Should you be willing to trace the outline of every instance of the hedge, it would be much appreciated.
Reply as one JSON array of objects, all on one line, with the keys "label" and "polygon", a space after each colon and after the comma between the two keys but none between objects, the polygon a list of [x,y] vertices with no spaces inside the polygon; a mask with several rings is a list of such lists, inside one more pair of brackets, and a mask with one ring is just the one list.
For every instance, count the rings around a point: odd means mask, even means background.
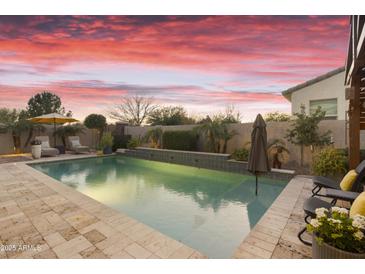
[{"label": "hedge", "polygon": [[127,148],[127,144],[131,138],[131,135],[115,135],[117,134],[113,135],[114,139],[113,143],[112,150],[115,151],[119,148]]},{"label": "hedge", "polygon": [[191,131],[166,131],[163,133],[162,140],[163,148],[166,149],[178,150],[191,151],[196,151],[197,149],[197,135],[195,134]]}]

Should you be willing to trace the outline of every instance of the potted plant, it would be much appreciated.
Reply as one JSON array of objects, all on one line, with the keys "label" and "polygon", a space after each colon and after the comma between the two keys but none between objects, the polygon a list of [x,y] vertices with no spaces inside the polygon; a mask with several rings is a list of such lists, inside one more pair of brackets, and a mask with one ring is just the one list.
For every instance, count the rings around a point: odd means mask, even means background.
[{"label": "potted plant", "polygon": [[113,139],[114,139],[111,133],[110,132],[106,132],[108,133],[103,134],[102,139],[101,137],[100,145],[103,151],[103,154],[111,154],[112,152]]},{"label": "potted plant", "polygon": [[286,147],[286,146],[285,142],[281,139],[274,139],[269,141],[268,148],[268,154],[271,156],[272,160],[272,167],[275,168],[280,169],[282,168],[282,164],[288,161],[289,156],[290,152]]},{"label": "potted plant", "polygon": [[310,223],[307,227],[307,230],[313,234],[312,247],[312,257],[318,259],[365,259],[365,238],[364,234],[365,230],[365,216],[359,215],[355,215],[353,218],[349,217],[349,213],[347,209],[338,207],[332,207],[330,211],[324,208],[318,208],[316,211],[316,218],[312,219]]},{"label": "potted plant", "polygon": [[35,140],[31,142],[31,149],[32,157],[35,159],[39,159],[41,156],[41,141],[37,140]]}]

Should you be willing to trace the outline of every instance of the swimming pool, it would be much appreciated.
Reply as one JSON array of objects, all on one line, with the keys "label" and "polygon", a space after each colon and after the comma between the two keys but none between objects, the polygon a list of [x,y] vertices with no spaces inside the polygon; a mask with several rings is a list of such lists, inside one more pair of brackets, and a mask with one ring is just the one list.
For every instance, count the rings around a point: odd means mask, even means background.
[{"label": "swimming pool", "polygon": [[201,252],[211,258],[229,258],[233,255],[234,251],[287,184],[288,182],[261,177],[259,181],[259,195],[255,197],[255,178],[251,176],[172,164],[120,156],[110,156],[36,164],[31,166],[36,169],[115,209],[125,213],[143,223]]}]

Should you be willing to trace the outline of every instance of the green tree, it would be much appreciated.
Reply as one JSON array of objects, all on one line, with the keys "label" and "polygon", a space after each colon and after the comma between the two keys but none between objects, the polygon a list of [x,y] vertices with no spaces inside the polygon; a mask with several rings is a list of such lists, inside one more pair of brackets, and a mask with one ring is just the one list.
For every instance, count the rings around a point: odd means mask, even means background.
[{"label": "green tree", "polygon": [[90,129],[94,129],[98,131],[99,135],[99,139],[100,141],[103,135],[104,131],[104,130],[106,126],[107,125],[105,116],[104,116],[100,114],[90,114],[85,118],[84,123],[85,126]]},{"label": "green tree", "polygon": [[179,106],[164,106],[166,107],[162,107],[158,108],[151,112],[148,118],[147,122],[152,125],[178,125],[191,124],[195,124],[195,120],[192,118],[188,117],[186,110],[183,107]]},{"label": "green tree", "polygon": [[332,131],[328,131],[322,134],[319,133],[319,129],[318,124],[323,120],[325,116],[325,112],[319,107],[315,112],[309,115],[306,114],[304,104],[301,107],[301,112],[294,114],[295,118],[291,127],[292,128],[287,131],[287,135],[285,137],[288,141],[296,145],[300,145],[300,164],[303,168],[303,161],[304,147],[313,146],[321,146],[325,145],[330,144],[331,140],[330,135]]},{"label": "green tree", "polygon": [[65,125],[57,128],[55,132],[53,134],[61,138],[63,144],[66,148],[66,139],[68,136],[72,136],[76,135],[80,133],[84,133],[85,131],[85,129],[83,125],[78,123],[78,124],[69,125]]},{"label": "green tree", "polygon": [[[25,118],[30,118],[47,114],[53,113],[57,113],[71,117],[73,113],[70,111],[66,112],[62,104],[60,97],[53,93],[48,91],[44,91],[36,94],[29,99],[27,105],[26,110],[23,115],[27,117]],[[34,129],[37,129],[43,131],[44,127],[40,125],[34,124],[32,123],[30,127],[29,126],[29,131],[27,139],[25,143],[25,147],[29,144],[33,136]]]},{"label": "green tree", "polygon": [[40,93],[38,93],[30,98],[27,105],[26,110],[28,113],[30,117],[34,117],[46,114],[53,113],[58,113],[69,117],[73,116],[71,111],[66,112],[64,106],[63,108],[62,103],[60,97],[55,94],[48,91],[44,91]]},{"label": "green tree", "polygon": [[0,108],[0,122],[2,126],[6,131],[11,133],[13,141],[15,153],[20,153],[21,151],[21,134],[26,131],[28,131],[31,126],[31,123],[27,120],[25,118],[25,112],[16,110],[17,109]]},{"label": "green tree", "polygon": [[292,120],[290,115],[285,113],[281,113],[277,111],[268,113],[264,116],[264,120],[267,122],[284,122]]}]

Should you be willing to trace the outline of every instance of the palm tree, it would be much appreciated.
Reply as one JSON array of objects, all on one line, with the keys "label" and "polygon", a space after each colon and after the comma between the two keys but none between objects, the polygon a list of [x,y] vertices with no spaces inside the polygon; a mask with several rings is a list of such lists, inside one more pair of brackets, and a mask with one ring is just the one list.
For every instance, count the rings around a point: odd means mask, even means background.
[{"label": "palm tree", "polygon": [[31,126],[31,123],[27,120],[26,120],[24,115],[22,115],[22,111],[19,111],[15,109],[1,108],[0,111],[0,123],[2,124],[2,128],[6,131],[11,133],[13,141],[15,153],[20,153],[21,151],[21,134],[24,132],[29,130]]},{"label": "palm tree", "polygon": [[229,131],[227,125],[227,124],[222,125],[224,126],[222,134],[222,138],[224,143],[223,144],[223,149],[222,153],[226,153],[227,151],[227,149],[228,141],[236,135],[238,134],[235,130]]},{"label": "palm tree", "polygon": [[158,128],[151,129],[148,131],[147,132],[143,139],[147,142],[150,142],[153,148],[161,148],[162,138],[163,132],[161,128],[160,127],[156,127]]},{"label": "palm tree", "polygon": [[66,147],[66,138],[69,136],[73,136],[85,132],[85,127],[81,124],[77,123],[79,124],[68,125],[62,126],[57,128],[53,135],[60,137],[64,146]]},{"label": "palm tree", "polygon": [[237,134],[234,130],[230,131],[228,129],[228,124],[224,120],[219,117],[214,117],[213,120],[208,120],[193,130],[198,131],[196,132],[203,134],[207,138],[207,142],[209,150],[215,153],[221,153],[221,143],[223,140],[223,153],[226,153],[228,141]]}]

